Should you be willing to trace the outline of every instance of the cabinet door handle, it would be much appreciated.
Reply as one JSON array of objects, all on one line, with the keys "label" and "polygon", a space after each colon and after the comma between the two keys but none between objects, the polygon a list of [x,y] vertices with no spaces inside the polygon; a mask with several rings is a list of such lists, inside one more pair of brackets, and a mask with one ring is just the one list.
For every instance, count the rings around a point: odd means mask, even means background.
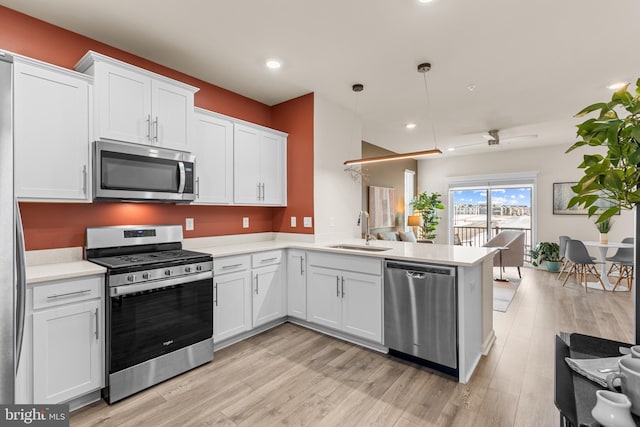
[{"label": "cabinet door handle", "polygon": [[340,283],[340,276],[336,276],[336,293],[337,297],[340,297],[340,291],[339,287]]},{"label": "cabinet door handle", "polygon": [[157,142],[158,142],[158,118],[157,115],[155,118],[154,125],[155,129],[154,132],[153,140]]},{"label": "cabinet door handle", "polygon": [[197,177],[195,181],[196,187],[196,198],[198,198],[198,200],[200,196],[199,195],[199,177]]},{"label": "cabinet door handle", "polygon": [[272,258],[263,259],[259,262],[264,263],[265,263],[274,261],[278,259],[277,257],[270,257]]},{"label": "cabinet door handle", "polygon": [[302,256],[300,256],[300,274],[303,275],[304,273],[304,266],[303,268],[304,262],[304,257]]},{"label": "cabinet door handle", "polygon": [[264,183],[261,183],[261,200],[264,201],[265,199]]},{"label": "cabinet door handle", "polygon": [[98,340],[99,338],[99,321],[98,312],[98,308],[96,308],[94,312],[95,320],[95,339]]},{"label": "cabinet door handle", "polygon": [[256,273],[255,278],[256,285],[255,290],[256,295],[260,294],[259,293],[259,292],[258,277],[259,277]]},{"label": "cabinet door handle", "polygon": [[260,183],[257,183],[257,200],[261,200],[261,190]]},{"label": "cabinet door handle", "polygon": [[218,306],[218,283],[215,283],[214,288],[214,302],[215,306]]},{"label": "cabinet door handle", "polygon": [[88,176],[87,171],[87,165],[83,165],[83,171],[82,169],[83,177],[83,193],[86,197],[87,193],[87,186],[88,188],[87,181]]},{"label": "cabinet door handle", "polygon": [[221,266],[223,267],[220,268],[225,269],[229,269],[236,268],[242,266],[242,264],[240,263],[237,264]]},{"label": "cabinet door handle", "polygon": [[343,299],[345,295],[344,288],[344,278],[342,275],[341,280],[341,290],[342,297]]},{"label": "cabinet door handle", "polygon": [[151,117],[152,116],[148,115],[146,120],[147,124],[147,134],[146,136],[147,140],[151,141]]},{"label": "cabinet door handle", "polygon": [[47,299],[50,299],[64,297],[68,297],[74,295],[80,295],[91,291],[90,289],[87,289],[83,290],[72,292],[61,294],[55,294],[47,296]]}]

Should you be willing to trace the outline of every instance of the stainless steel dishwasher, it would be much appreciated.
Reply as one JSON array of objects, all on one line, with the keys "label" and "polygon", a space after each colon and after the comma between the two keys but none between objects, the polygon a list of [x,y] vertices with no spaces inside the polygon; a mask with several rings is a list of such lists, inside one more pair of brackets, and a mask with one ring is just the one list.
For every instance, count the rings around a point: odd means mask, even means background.
[{"label": "stainless steel dishwasher", "polygon": [[425,264],[409,263],[387,260],[385,264],[384,301],[384,345],[392,350],[449,368],[453,371],[440,369],[457,377],[458,360],[457,349],[457,292],[455,267],[437,266]]}]

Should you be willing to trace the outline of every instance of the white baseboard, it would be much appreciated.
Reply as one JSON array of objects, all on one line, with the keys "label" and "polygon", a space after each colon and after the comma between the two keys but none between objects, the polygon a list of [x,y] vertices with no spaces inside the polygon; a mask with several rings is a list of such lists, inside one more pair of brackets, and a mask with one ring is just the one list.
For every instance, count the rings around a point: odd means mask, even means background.
[{"label": "white baseboard", "polygon": [[482,353],[485,357],[489,352],[496,340],[495,331],[492,329],[490,334],[488,335],[483,344],[482,349]]}]

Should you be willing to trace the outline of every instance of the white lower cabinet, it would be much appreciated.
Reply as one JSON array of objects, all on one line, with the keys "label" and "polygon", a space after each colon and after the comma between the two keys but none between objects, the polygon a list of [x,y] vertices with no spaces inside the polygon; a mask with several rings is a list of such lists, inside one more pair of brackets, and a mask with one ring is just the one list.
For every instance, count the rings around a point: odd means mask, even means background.
[{"label": "white lower cabinet", "polygon": [[285,302],[286,298],[285,289],[285,265],[281,262],[282,250],[275,251],[263,252],[252,255],[252,283],[253,293],[252,297],[253,303],[253,328],[286,316]]},{"label": "white lower cabinet", "polygon": [[103,293],[104,279],[102,275],[93,277],[56,281],[34,286],[31,293],[33,302],[27,309],[27,314],[32,316],[32,330],[26,330],[24,340],[30,340],[30,344],[22,348],[29,348],[32,353],[20,359],[26,362],[31,361],[32,394],[33,404],[52,404],[65,402],[104,387],[104,306]]},{"label": "white lower cabinet", "polygon": [[382,266],[380,260],[362,257],[346,256],[312,252],[308,252],[307,301],[307,321],[331,328],[378,343],[382,343]]},{"label": "white lower cabinet", "polygon": [[306,273],[306,255],[304,251],[292,249],[287,250],[287,315],[305,320],[307,319],[307,299],[306,288],[307,284]]},{"label": "white lower cabinet", "polygon": [[250,255],[220,258],[214,261],[214,325],[213,336],[216,343],[251,329],[252,325],[251,304],[251,286]]}]

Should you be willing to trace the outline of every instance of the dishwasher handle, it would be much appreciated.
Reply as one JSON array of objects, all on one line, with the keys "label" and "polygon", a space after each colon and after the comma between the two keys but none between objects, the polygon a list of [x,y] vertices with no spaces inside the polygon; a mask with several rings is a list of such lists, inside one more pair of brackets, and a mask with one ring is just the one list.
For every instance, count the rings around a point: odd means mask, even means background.
[{"label": "dishwasher handle", "polygon": [[413,263],[403,263],[395,261],[385,261],[385,268],[388,270],[405,270],[408,277],[418,279],[423,279],[426,274],[436,274],[450,276],[456,276],[456,268],[444,266]]}]

